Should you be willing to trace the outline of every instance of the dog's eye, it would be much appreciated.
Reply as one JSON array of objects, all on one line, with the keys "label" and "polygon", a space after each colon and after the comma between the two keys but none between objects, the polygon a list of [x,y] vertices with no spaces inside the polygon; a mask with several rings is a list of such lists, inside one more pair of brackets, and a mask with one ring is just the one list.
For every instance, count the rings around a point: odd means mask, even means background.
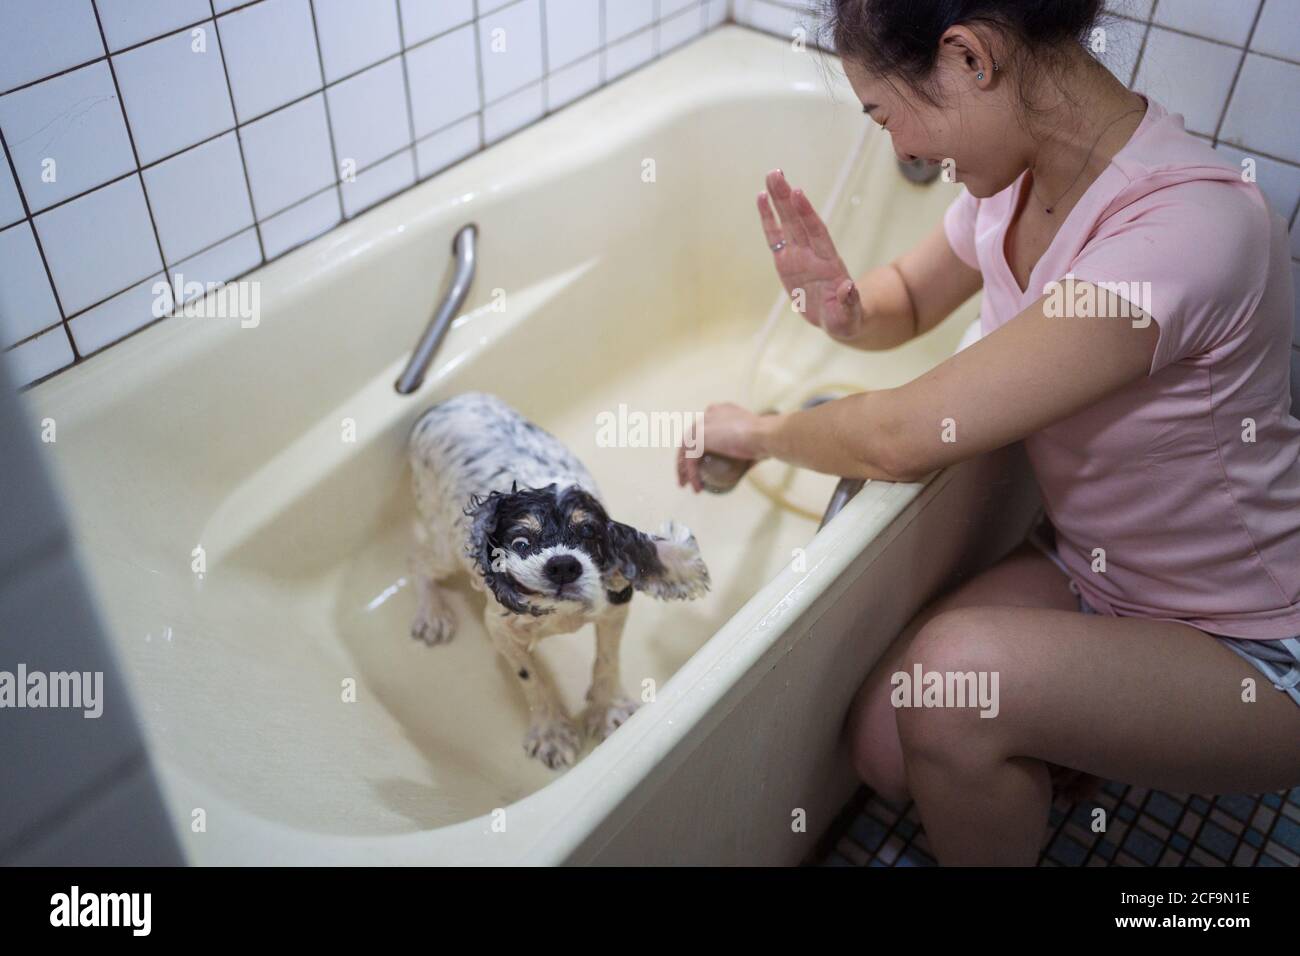
[{"label": "dog's eye", "polygon": [[530,543],[527,538],[521,536],[514,538],[511,542],[511,546],[518,554],[523,555],[528,551]]},{"label": "dog's eye", "polygon": [[596,529],[594,524],[588,522],[577,525],[577,530],[579,535],[585,538],[592,538],[596,533]]}]

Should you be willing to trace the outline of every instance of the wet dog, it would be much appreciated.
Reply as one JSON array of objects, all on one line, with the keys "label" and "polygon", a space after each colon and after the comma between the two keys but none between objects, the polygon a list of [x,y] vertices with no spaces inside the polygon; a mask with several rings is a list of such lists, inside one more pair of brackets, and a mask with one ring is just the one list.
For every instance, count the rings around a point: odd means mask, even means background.
[{"label": "wet dog", "polygon": [[649,534],[610,519],[591,474],[564,444],[493,395],[469,391],[432,406],[415,424],[408,443],[419,515],[413,570],[420,601],[411,636],[433,645],[451,640],[456,624],[438,583],[462,570],[486,597],[485,626],[496,649],[506,659],[527,700],[531,724],[524,743],[525,751],[554,769],[572,764],[582,746],[579,728],[570,720],[549,677],[537,666],[532,649],[540,639],[595,623],[597,653],[580,729],[602,741],[632,714],[638,705],[623,693],[619,677],[619,648],[631,598],[636,590],[663,600],[694,599],[708,591],[710,575],[688,528],[667,522],[659,534]]}]

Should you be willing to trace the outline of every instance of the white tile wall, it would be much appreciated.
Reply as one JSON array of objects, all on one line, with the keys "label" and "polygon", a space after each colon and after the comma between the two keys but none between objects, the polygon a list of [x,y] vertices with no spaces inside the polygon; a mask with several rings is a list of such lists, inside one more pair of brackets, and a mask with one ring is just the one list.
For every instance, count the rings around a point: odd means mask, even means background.
[{"label": "white tile wall", "polygon": [[1250,47],[1256,52],[1279,57],[1295,62],[1300,62],[1300,2],[1296,0],[1264,0],[1264,7]]},{"label": "white tile wall", "polygon": [[272,215],[330,185],[338,176],[334,163],[324,94],[318,93],[241,128],[239,134],[244,152],[253,202],[259,218]]},{"label": "white tile wall", "polygon": [[323,80],[313,27],[312,12],[309,0],[268,0],[239,10],[217,21],[236,114],[242,124],[322,88]]},{"label": "white tile wall", "polygon": [[550,109],[560,108],[599,86],[601,74],[601,58],[596,56],[584,59],[551,73],[546,80],[546,95]]},{"label": "white tile wall", "polygon": [[522,0],[480,19],[478,26],[480,61],[482,68],[482,85],[484,98],[487,104],[540,79],[543,71],[540,0]]},{"label": "white tile wall", "polygon": [[103,55],[104,49],[91,0],[45,0],[38,2],[11,1],[0,4],[0,90],[7,90],[54,74]]},{"label": "white tile wall", "polygon": [[0,347],[26,383],[47,376],[157,320],[153,284],[179,272],[189,281],[228,282],[622,75],[725,21],[729,0],[0,0]]},{"label": "white tile wall", "polygon": [[478,76],[474,26],[466,26],[451,31],[405,54],[405,58],[411,89],[411,101],[416,137],[424,137],[454,121],[479,111],[482,105]]},{"label": "white tile wall", "polygon": [[218,37],[212,20],[192,28],[110,57],[141,164],[151,163],[234,127],[234,119]]},{"label": "white tile wall", "polygon": [[653,0],[604,0],[605,8],[606,38],[611,41],[625,37],[645,27],[652,21],[654,14]]},{"label": "white tile wall", "polygon": [[[1300,164],[1300,65],[1252,53],[1245,57],[1231,104],[1224,119],[1221,138],[1236,145],[1266,153],[1292,163]],[[1284,122],[1268,122],[1269,117],[1286,117]]]},{"label": "white tile wall", "polygon": [[163,255],[167,262],[179,261],[253,225],[253,214],[236,134],[232,131],[145,170],[143,174],[145,186],[150,197]]},{"label": "white tile wall", "polygon": [[392,58],[329,88],[326,94],[336,154],[340,164],[353,163],[356,170],[368,167],[410,145],[412,137],[405,93],[401,58]]},{"label": "white tile wall", "polygon": [[1199,38],[1157,27],[1148,32],[1145,53],[1138,67],[1134,87],[1149,94],[1172,112],[1183,114],[1186,128],[1192,132],[1213,136],[1227,100],[1241,56],[1239,50]]},{"label": "white tile wall", "polygon": [[0,346],[7,346],[33,335],[58,322],[59,310],[47,278],[30,224],[24,223],[0,233]]},{"label": "white tile wall", "polygon": [[401,24],[404,34],[404,42],[409,46],[426,40],[472,21],[475,15],[473,0],[400,0]]},{"label": "white tile wall", "polygon": [[1228,44],[1239,46],[1244,45],[1250,33],[1253,22],[1260,5],[1260,0],[1172,0],[1166,0],[1156,6],[1154,18],[1156,24],[1180,29],[1199,36],[1214,38]]},{"label": "white tile wall", "polygon": [[397,6],[392,0],[313,0],[321,57],[327,82],[333,82],[397,54],[402,49]]},{"label": "white tile wall", "polygon": [[130,138],[118,101],[112,75],[106,63],[102,61],[0,98],[0,120],[20,182],[31,209],[38,211],[133,171],[137,167]]},{"label": "white tile wall", "polygon": [[25,214],[13,175],[7,162],[0,162],[0,230],[21,219]]},{"label": "white tile wall", "polygon": [[607,78],[612,79],[622,75],[650,60],[654,54],[654,38],[649,31],[643,31],[627,38],[610,44],[604,52],[605,74]]},{"label": "white tile wall", "polygon": [[62,307],[71,314],[88,308],[163,268],[140,176],[132,175],[37,216],[35,223]]},{"label": "white tile wall", "polygon": [[351,216],[414,184],[415,172],[413,150],[407,147],[398,154],[365,169],[352,180],[345,181],[341,186],[342,203],[346,215]]},{"label": "white tile wall", "polygon": [[572,63],[594,52],[601,44],[600,0],[546,0],[546,35],[549,67],[553,70]]},{"label": "white tile wall", "polygon": [[417,145],[417,161],[419,177],[424,178],[431,176],[477,150],[481,144],[479,125],[476,117],[470,117],[447,127],[440,132],[419,141]]},{"label": "white tile wall", "polygon": [[144,42],[175,30],[207,20],[213,15],[206,0],[97,0],[100,19],[109,50],[114,52],[135,44]]},{"label": "white tile wall", "polygon": [[315,195],[260,223],[260,231],[267,259],[273,258],[290,250],[329,230],[342,221],[341,199],[335,190],[330,190]]}]

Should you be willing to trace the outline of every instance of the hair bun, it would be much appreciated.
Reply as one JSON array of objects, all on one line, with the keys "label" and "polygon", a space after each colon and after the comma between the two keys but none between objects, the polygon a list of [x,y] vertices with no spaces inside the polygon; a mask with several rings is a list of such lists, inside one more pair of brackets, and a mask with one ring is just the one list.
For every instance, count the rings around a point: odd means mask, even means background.
[{"label": "hair bun", "polygon": [[882,74],[899,77],[915,90],[932,99],[926,84],[937,62],[941,37],[950,27],[967,24],[991,26],[1032,52],[1056,51],[1066,43],[1085,43],[1103,11],[1103,0],[823,0],[821,31],[830,33],[830,44],[841,56],[859,62]]}]

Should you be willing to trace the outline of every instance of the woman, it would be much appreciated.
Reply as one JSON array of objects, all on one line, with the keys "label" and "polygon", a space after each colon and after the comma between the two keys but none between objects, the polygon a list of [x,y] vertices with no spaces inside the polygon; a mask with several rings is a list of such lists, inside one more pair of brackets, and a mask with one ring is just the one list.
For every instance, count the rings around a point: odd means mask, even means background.
[{"label": "woman", "polygon": [[[1257,792],[1300,784],[1300,447],[1300,423],[1288,413],[1292,297],[1285,229],[1252,186],[1157,104],[1129,91],[1085,50],[1101,0],[836,0],[827,12],[836,50],[867,115],[889,132],[899,157],[948,163],[966,188],[925,240],[895,261],[853,281],[807,197],[774,170],[757,202],[762,225],[786,290],[806,290],[806,319],[849,348],[887,349],[927,332],[982,288],[982,338],[907,386],[851,396],[807,411],[760,416],[733,404],[711,405],[703,416],[703,449],[750,459],[773,457],[826,474],[908,481],[1023,439],[1056,534],[1055,545],[1031,542],[924,610],[891,646],[861,687],[845,723],[860,776],[888,800],[915,800],[940,863],[1034,864],[1044,837],[1055,768],[1180,792]],[[975,708],[893,707],[891,676],[920,664],[926,673],[997,672],[1001,712],[985,720]],[[678,456],[679,481],[699,491],[698,460]]]}]

